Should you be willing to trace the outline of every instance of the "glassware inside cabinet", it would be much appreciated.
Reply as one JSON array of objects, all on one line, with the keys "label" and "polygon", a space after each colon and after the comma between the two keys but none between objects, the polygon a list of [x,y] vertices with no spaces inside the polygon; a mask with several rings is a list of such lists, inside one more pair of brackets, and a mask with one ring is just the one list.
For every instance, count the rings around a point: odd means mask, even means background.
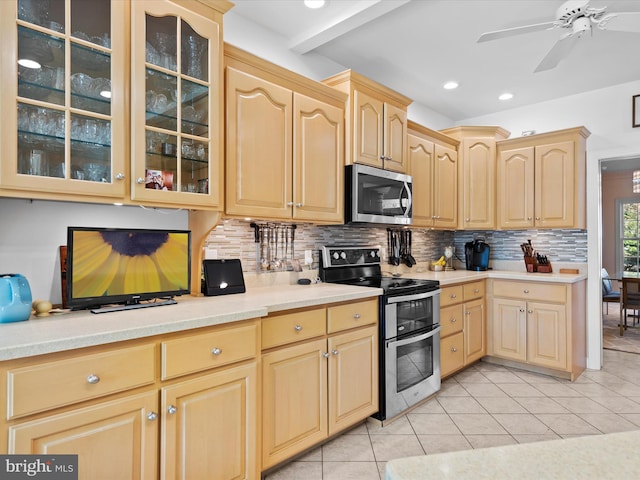
[{"label": "glassware inside cabinet", "polygon": [[[112,183],[112,104],[111,0],[18,0],[18,102],[17,106],[18,124],[18,174],[54,177],[104,183]],[[43,102],[52,106],[42,106]]]},{"label": "glassware inside cabinet", "polygon": [[183,20],[181,23],[181,73],[188,76],[204,81],[208,81],[208,40],[195,32],[191,26]]}]

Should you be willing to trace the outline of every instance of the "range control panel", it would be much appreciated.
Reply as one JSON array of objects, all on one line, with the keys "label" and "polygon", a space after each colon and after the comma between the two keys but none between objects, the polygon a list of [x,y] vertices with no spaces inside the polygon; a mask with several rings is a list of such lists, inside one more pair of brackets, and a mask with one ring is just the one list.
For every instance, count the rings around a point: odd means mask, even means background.
[{"label": "range control panel", "polygon": [[324,268],[350,266],[372,265],[381,263],[381,246],[368,247],[356,246],[324,246],[321,250],[322,259]]}]

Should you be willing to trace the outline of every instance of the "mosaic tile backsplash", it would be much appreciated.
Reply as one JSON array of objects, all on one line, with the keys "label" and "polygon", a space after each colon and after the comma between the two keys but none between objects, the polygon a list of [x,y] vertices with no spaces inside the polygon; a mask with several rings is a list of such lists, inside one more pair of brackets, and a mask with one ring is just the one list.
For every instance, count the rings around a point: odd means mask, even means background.
[{"label": "mosaic tile backsplash", "polygon": [[[523,256],[519,245],[530,239],[534,247],[538,252],[547,256],[551,262],[587,263],[587,230],[560,230],[488,231],[446,231],[412,228],[412,254],[419,263],[434,260],[441,256],[446,246],[454,244],[456,257],[464,264],[464,244],[477,238],[483,238],[491,247],[490,260],[522,260]],[[322,245],[381,245],[387,253],[387,226],[372,226],[334,225],[328,226],[305,224],[296,224],[294,251],[294,257],[303,264],[305,250],[311,250],[313,257],[312,269],[318,269],[319,250]],[[241,258],[244,272],[257,272],[258,245],[255,241],[254,231],[249,222],[233,219],[223,219],[219,225],[210,233],[205,243],[205,247],[216,251],[218,258]]]}]

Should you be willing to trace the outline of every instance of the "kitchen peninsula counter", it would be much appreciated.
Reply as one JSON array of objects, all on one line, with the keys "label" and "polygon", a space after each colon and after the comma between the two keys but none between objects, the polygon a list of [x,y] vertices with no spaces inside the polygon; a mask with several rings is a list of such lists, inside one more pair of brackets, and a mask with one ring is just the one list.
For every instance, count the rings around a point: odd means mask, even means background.
[{"label": "kitchen peninsula counter", "polygon": [[182,296],[176,298],[178,304],[95,314],[86,310],[54,314],[44,317],[31,316],[30,320],[21,322],[0,324],[0,361],[39,355],[193,329],[266,316],[270,313],[287,310],[375,297],[383,293],[382,289],[332,284],[314,284],[310,285],[282,285],[263,287],[248,287],[246,293],[209,297]]},{"label": "kitchen peninsula counter", "polygon": [[420,279],[438,280],[442,286],[485,279],[498,279],[541,282],[562,283],[572,284],[588,279],[586,274],[546,273],[530,273],[523,271],[501,270],[473,271],[461,270],[436,272],[434,271],[424,271],[420,272],[416,271],[403,272],[401,277]]},{"label": "kitchen peninsula counter", "polygon": [[493,480],[510,479],[524,480],[581,478],[614,479],[640,478],[640,461],[638,461],[637,446],[640,441],[640,431],[624,432],[505,446],[396,459],[386,463],[384,480],[408,480],[439,479],[474,480],[489,479]]}]

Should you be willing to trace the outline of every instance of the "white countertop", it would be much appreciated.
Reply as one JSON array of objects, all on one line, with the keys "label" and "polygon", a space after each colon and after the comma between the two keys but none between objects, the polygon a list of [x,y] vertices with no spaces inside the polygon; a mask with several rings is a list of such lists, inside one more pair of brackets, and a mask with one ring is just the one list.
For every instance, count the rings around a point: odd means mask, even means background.
[{"label": "white countertop", "polygon": [[[88,311],[69,312],[37,318],[33,316],[28,321],[0,324],[0,361],[86,347],[209,326],[265,316],[271,313],[280,311],[378,296],[383,293],[382,289],[333,284],[291,285],[285,283],[267,286],[247,286],[247,293],[210,297],[177,297],[177,304],[173,305],[116,312],[93,314]],[[492,270],[481,272],[462,270],[443,272],[421,271],[409,269],[401,274],[403,278],[428,279],[438,280],[442,286],[488,278],[496,278],[545,282],[573,283],[586,279],[586,274],[544,274],[505,270]]]},{"label": "white countertop", "polygon": [[524,480],[581,479],[640,479],[640,457],[638,453],[638,445],[640,441],[640,431],[626,432],[504,446],[397,459],[387,462],[385,469],[385,480],[436,480],[440,479],[473,480],[489,479],[493,480],[512,479]]},{"label": "white countertop", "polygon": [[96,314],[86,310],[50,315],[46,317],[32,317],[27,321],[0,324],[0,361],[73,349],[221,324],[265,316],[272,312],[373,297],[383,294],[382,289],[332,284],[314,284],[310,285],[288,285],[248,288],[246,293],[211,297],[196,297],[190,296],[176,297],[178,304],[172,305]]}]

